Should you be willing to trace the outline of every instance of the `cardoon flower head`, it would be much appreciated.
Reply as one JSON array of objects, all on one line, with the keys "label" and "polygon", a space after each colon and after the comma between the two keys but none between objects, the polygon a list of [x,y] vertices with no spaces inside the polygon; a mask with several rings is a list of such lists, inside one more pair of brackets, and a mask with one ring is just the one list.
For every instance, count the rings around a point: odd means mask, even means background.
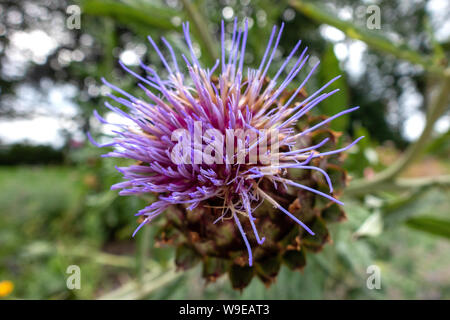
[{"label": "cardoon flower head", "polygon": [[[221,57],[212,68],[203,69],[195,54],[189,32],[189,23],[183,24],[184,36],[191,55],[178,59],[169,43],[162,37],[166,56],[150,36],[149,40],[169,74],[163,80],[155,69],[140,63],[147,75],[142,76],[121,64],[122,68],[137,78],[145,98],[138,98],[104,81],[117,95],[109,95],[115,102],[126,107],[128,113],[106,102],[106,107],[133,122],[133,126],[118,124],[114,141],[100,147],[113,146],[114,150],[104,156],[128,158],[138,161],[133,166],[117,168],[126,181],[114,185],[111,189],[121,189],[120,195],[157,194],[157,200],[138,212],[141,222],[134,233],[170,208],[174,209],[168,223],[183,234],[176,241],[180,248],[189,248],[206,259],[227,259],[243,267],[242,257],[236,256],[236,242],[248,252],[248,266],[253,266],[255,247],[269,248],[255,258],[264,261],[287,250],[300,250],[304,236],[310,239],[323,236],[314,231],[324,221],[314,209],[316,197],[324,199],[326,204],[321,207],[339,211],[337,204],[342,205],[333,192],[332,179],[326,171],[334,165],[327,166],[326,159],[350,148],[363,137],[340,149],[319,151],[328,144],[334,145],[336,134],[326,129],[328,123],[335,118],[353,111],[359,107],[345,110],[329,118],[320,117],[310,120],[308,112],[328,97],[336,93],[338,89],[326,93],[327,87],[339,77],[335,78],[306,98],[304,87],[319,63],[312,68],[300,82],[299,76],[309,58],[306,47],[301,51],[301,40],[296,44],[273,78],[268,79],[268,71],[274,57],[283,29],[273,28],[266,50],[257,69],[243,68],[248,32],[247,20],[242,30],[235,19],[230,48],[225,45],[224,22],[221,26]],[[297,84],[294,92],[286,89],[291,82]],[[317,133],[330,133],[319,141]],[[291,176],[292,170],[300,173],[299,179]],[[298,124],[303,118],[304,126],[299,132]],[[162,236],[167,238],[169,231],[165,229]],[[294,235],[289,241],[282,240],[289,235]],[[107,122],[95,112],[100,122]],[[206,274],[211,266],[205,263]],[[301,226],[292,231],[295,223]],[[242,240],[235,240],[238,234]]]}]

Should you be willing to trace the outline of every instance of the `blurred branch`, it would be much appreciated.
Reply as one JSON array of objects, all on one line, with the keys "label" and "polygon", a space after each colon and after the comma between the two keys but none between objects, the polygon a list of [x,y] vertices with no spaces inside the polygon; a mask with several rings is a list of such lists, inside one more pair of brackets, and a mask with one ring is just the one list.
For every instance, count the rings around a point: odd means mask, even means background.
[{"label": "blurred branch", "polygon": [[325,23],[338,29],[345,33],[348,37],[362,41],[374,49],[391,54],[400,59],[408,61],[414,64],[420,65],[428,72],[435,74],[439,76],[450,77],[450,69],[436,65],[431,57],[425,57],[413,50],[405,44],[397,44],[385,37],[379,32],[375,32],[356,27],[356,26],[349,22],[337,18],[335,14],[330,13],[325,9],[320,6],[309,1],[299,0],[290,0],[289,2],[291,6],[306,16],[320,23]]},{"label": "blurred branch", "polygon": [[447,110],[450,90],[450,78],[444,78],[437,93],[434,97],[428,110],[425,127],[418,140],[411,145],[403,155],[393,164],[384,170],[375,175],[375,177],[369,180],[361,179],[353,181],[346,191],[352,194],[359,194],[369,192],[375,189],[377,189],[386,182],[392,180],[407,168],[422,152],[426,146],[428,141],[432,134],[435,123],[440,116]]},{"label": "blurred branch", "polygon": [[150,27],[159,28],[165,30],[179,29],[171,22],[171,18],[180,12],[169,8],[155,6],[147,3],[145,6],[134,7],[131,5],[119,1],[107,0],[82,0],[81,2],[83,14],[84,13],[95,16],[108,16],[113,18],[117,21],[124,23],[131,23],[129,22],[138,23]]},{"label": "blurred branch", "polygon": [[150,228],[146,228],[144,227],[141,233],[140,238],[138,242],[138,252],[136,257],[137,261],[136,263],[137,269],[137,273],[139,282],[143,281],[144,275],[146,271],[147,262],[150,240],[151,242],[151,237]]},{"label": "blurred branch", "polygon": [[73,247],[69,249],[65,247],[61,246],[57,246],[57,251],[59,254],[68,255],[76,257],[85,258],[94,260],[97,264],[107,265],[117,267],[131,268],[134,266],[134,262],[132,258],[127,256],[123,256],[111,254],[95,251],[90,248],[84,247]]},{"label": "blurred branch", "polygon": [[110,292],[104,295],[99,297],[98,300],[133,300],[140,299],[144,298],[155,291],[165,286],[179,277],[185,273],[180,272],[176,272],[174,267],[160,273],[150,272],[143,277],[143,282],[137,281],[131,281],[125,284],[117,289]]},{"label": "blurred branch", "polygon": [[352,184],[346,193],[346,195],[350,195],[361,194],[361,193],[379,190],[388,191],[398,191],[416,189],[421,189],[431,187],[450,187],[450,175],[444,175],[442,176],[425,177],[411,178],[399,178],[389,181],[383,181],[378,184],[369,186],[369,185],[366,186],[364,192],[359,192]]},{"label": "blurred branch", "polygon": [[[141,279],[132,280],[121,287],[102,296],[98,299],[139,299],[143,298],[184,274],[181,272],[175,272],[175,266],[168,269],[163,269],[159,264],[154,261],[145,261],[145,267],[151,270],[149,273],[143,274]],[[129,256],[123,256],[105,253],[99,251],[94,248],[83,246],[69,247],[61,245],[55,245],[45,242],[36,242],[26,247],[23,254],[30,256],[52,255],[57,254],[75,257],[91,259],[95,262],[100,264],[117,267],[136,268],[136,260]],[[140,240],[144,240],[149,237],[145,237]]]},{"label": "blurred branch", "polygon": [[406,221],[406,225],[411,228],[424,232],[449,239],[450,239],[450,221],[442,218],[430,216],[420,216],[418,217],[414,217]]},{"label": "blurred branch", "polygon": [[412,178],[400,178],[395,181],[394,184],[395,185],[401,188],[419,188],[433,186],[450,186],[450,175],[445,175],[441,176],[428,177]]},{"label": "blurred branch", "polygon": [[209,32],[209,28],[207,24],[208,23],[208,19],[202,15],[201,11],[196,8],[194,4],[192,4],[190,0],[181,0],[184,8],[188,16],[192,22],[196,31],[199,36],[198,38],[202,43],[205,49],[207,55],[210,61],[210,62],[214,63],[218,57],[216,47],[212,38]]},{"label": "blurred branch", "polygon": [[[24,249],[24,254],[31,256],[37,256],[55,254],[67,255],[75,257],[91,259],[95,262],[104,265],[127,268],[135,268],[135,261],[132,257],[105,253],[101,252],[94,248],[83,246],[68,247],[61,245],[54,245],[44,242],[35,242]],[[152,264],[152,269],[156,266]]]}]

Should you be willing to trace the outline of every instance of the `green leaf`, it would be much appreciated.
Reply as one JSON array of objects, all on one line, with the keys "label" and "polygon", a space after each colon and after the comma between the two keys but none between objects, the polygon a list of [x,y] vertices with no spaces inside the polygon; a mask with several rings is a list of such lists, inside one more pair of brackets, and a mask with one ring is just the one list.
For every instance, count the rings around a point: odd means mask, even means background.
[{"label": "green leaf", "polygon": [[421,216],[419,217],[415,217],[410,219],[406,221],[406,225],[411,228],[418,230],[449,239],[450,239],[450,220],[443,219],[434,217]]},{"label": "green leaf", "polygon": [[450,130],[438,137],[436,139],[429,143],[427,147],[426,152],[442,158],[444,159],[448,159],[450,155]]},{"label": "green leaf", "polygon": [[178,28],[170,21],[173,16],[179,15],[178,11],[171,9],[143,3],[135,6],[120,1],[106,0],[85,0],[81,2],[82,4],[82,12],[89,15],[100,16],[105,16],[113,18],[117,21],[126,24],[139,24],[148,27],[157,28],[165,30],[173,30]]},{"label": "green leaf", "polygon": [[437,218],[445,217],[448,210],[449,200],[448,193],[442,190],[435,188],[426,190],[421,189],[411,193],[403,197],[397,197],[381,206],[371,215],[365,221],[354,234],[355,237],[366,236],[376,236],[380,235],[382,231],[386,231],[397,227],[401,224],[407,223],[410,221],[414,221],[417,217],[421,217],[431,210]]},{"label": "green leaf", "polygon": [[[348,108],[349,98],[349,91],[345,75],[344,74],[339,65],[339,61],[335,55],[332,45],[329,45],[323,54],[321,60],[321,64],[319,72],[319,78],[321,83],[325,83],[337,75],[343,75],[326,89],[329,91],[339,88],[341,90],[326,99],[320,104],[320,112],[328,116],[331,116]],[[349,121],[349,113],[333,120],[330,124],[330,127],[334,130],[343,131],[348,127]]]},{"label": "green leaf", "polygon": [[374,213],[370,215],[354,234],[354,237],[371,236],[376,236],[380,235],[383,230],[383,219],[381,214],[379,211],[375,211]]},{"label": "green leaf", "polygon": [[389,228],[393,227],[400,223],[403,223],[418,216],[422,216],[428,212],[433,211],[435,215],[438,214],[444,214],[449,203],[448,198],[448,193],[442,190],[435,188],[427,190],[417,190],[406,197],[397,199],[388,203],[381,208],[383,215],[385,226]]}]

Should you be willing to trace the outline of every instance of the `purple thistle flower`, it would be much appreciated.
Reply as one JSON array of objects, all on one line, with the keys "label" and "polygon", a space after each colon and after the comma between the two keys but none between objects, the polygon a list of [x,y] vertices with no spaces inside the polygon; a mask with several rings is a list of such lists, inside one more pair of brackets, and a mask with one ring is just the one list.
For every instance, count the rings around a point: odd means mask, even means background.
[{"label": "purple thistle flower", "polygon": [[[190,211],[212,199],[220,199],[222,214],[214,223],[219,223],[227,214],[231,214],[247,248],[250,267],[253,261],[251,247],[239,217],[248,219],[258,244],[264,243],[266,237],[259,235],[252,212],[265,200],[288,216],[313,236],[313,231],[300,220],[260,188],[261,181],[268,180],[277,188],[295,187],[311,192],[342,205],[340,201],[330,195],[283,177],[283,172],[289,168],[317,171],[325,177],[331,194],[333,190],[330,177],[324,170],[310,164],[312,160],[344,151],[356,144],[363,136],[344,148],[321,153],[318,149],[327,143],[327,138],[317,145],[295,149],[295,142],[303,136],[319,128],[335,118],[358,109],[358,107],[347,109],[299,133],[294,130],[297,120],[325,99],[339,90],[325,92],[328,86],[340,77],[334,78],[300,103],[293,103],[319,64],[315,65],[287,100],[280,99],[289,84],[297,81],[297,77],[309,58],[306,47],[300,54],[301,41],[298,42],[273,78],[265,83],[266,77],[282,34],[283,24],[279,30],[274,26],[266,49],[258,69],[244,70],[244,60],[248,30],[247,20],[243,29],[239,28],[235,19],[230,50],[226,50],[223,20],[221,27],[221,57],[211,69],[204,69],[196,58],[189,33],[189,22],[182,25],[190,57],[182,56],[187,74],[183,73],[171,45],[162,37],[162,41],[170,53],[171,63],[167,60],[150,36],[149,41],[159,56],[169,75],[167,79],[161,79],[155,70],[141,63],[141,67],[148,73],[146,77],[141,76],[120,63],[123,69],[140,80],[139,86],[148,98],[144,100],[137,98],[102,79],[117,95],[109,95],[115,102],[128,108],[128,113],[105,102],[106,107],[133,122],[131,126],[117,124],[116,136],[112,143],[100,145],[87,135],[94,145],[101,147],[114,147],[114,151],[103,156],[129,158],[139,162],[135,165],[118,168],[125,181],[112,186],[111,189],[121,189],[120,195],[158,194],[158,200],[138,212],[136,216],[143,216],[143,220],[134,233],[173,205],[184,205]],[[268,162],[260,158],[252,162],[249,155],[251,151],[262,150],[262,137],[266,138],[264,142],[271,151]],[[231,134],[233,129],[256,133],[236,137]],[[173,140],[173,133],[181,129],[185,133],[178,142]],[[283,80],[281,76],[294,57],[295,62]],[[228,142],[226,150],[216,146],[220,138]],[[95,110],[94,115],[102,123],[108,123]],[[177,146],[181,140],[184,147],[178,150]],[[209,145],[209,158],[204,152]],[[217,134],[207,134],[208,130],[214,130]]]}]

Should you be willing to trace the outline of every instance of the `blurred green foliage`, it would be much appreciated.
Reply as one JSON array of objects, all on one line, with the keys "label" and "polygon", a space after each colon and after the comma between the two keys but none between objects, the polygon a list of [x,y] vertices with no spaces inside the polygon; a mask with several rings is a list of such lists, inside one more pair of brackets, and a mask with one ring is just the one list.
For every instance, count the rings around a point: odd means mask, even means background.
[{"label": "blurred green foliage", "polygon": [[11,145],[0,148],[0,165],[10,165],[33,164],[62,164],[64,159],[64,155],[62,150],[58,150],[50,146],[46,145],[33,145],[20,143],[16,143]]},{"label": "blurred green foliage", "polygon": [[[225,276],[209,286],[202,282],[199,267],[184,274],[173,271],[173,249],[154,247],[153,235],[161,221],[156,220],[133,239],[131,235],[138,222],[134,214],[153,198],[120,197],[109,187],[122,179],[114,167],[130,164],[124,160],[101,158],[100,151],[87,144],[76,148],[70,146],[71,133],[62,150],[16,147],[2,148],[0,163],[17,166],[0,166],[0,280],[12,280],[16,288],[9,298],[41,299],[89,299],[102,297],[168,299],[325,299],[450,298],[450,236],[449,137],[448,132],[427,143],[424,159],[433,163],[416,165],[425,179],[389,182],[376,191],[365,194],[345,194],[347,221],[332,227],[332,242],[318,255],[309,255],[307,267],[300,273],[284,268],[273,286],[266,288],[257,280],[241,293],[233,291]],[[299,38],[322,63],[319,71],[307,85],[310,93],[338,74],[344,75],[330,90],[339,87],[342,91],[320,105],[320,112],[331,116],[349,105],[360,105],[362,110],[333,122],[333,129],[346,132],[343,140],[364,135],[364,139],[347,153],[346,167],[352,177],[370,177],[372,173],[387,168],[407,144],[401,133],[403,109],[388,110],[389,103],[397,101],[413,87],[427,102],[430,84],[440,82],[408,65],[402,69],[398,57],[368,49],[364,56],[365,72],[358,81],[352,81],[335,52],[333,43],[324,38],[320,31],[321,24],[308,15],[294,9],[287,1],[213,1],[199,0],[190,2],[199,22],[179,1],[107,0],[76,1],[82,8],[82,30],[73,30],[72,49],[82,50],[86,59],[54,67],[58,60],[58,51],[42,65],[31,64],[21,79],[1,79],[0,114],[4,117],[23,117],[5,97],[15,94],[18,85],[26,83],[40,89],[40,80],[46,76],[56,83],[73,83],[79,91],[74,99],[78,106],[77,125],[82,132],[92,131],[99,139],[102,134],[92,118],[93,108],[105,113],[101,105],[105,98],[98,93],[102,76],[128,91],[139,95],[134,79],[118,68],[116,61],[122,51],[144,43],[149,34],[156,40],[163,34],[181,54],[186,51],[180,30],[180,21],[190,20],[201,61],[211,63],[213,55],[208,48],[218,45],[203,37],[206,30],[212,39],[218,39],[224,8],[232,8],[235,16],[252,18],[246,61],[249,66],[256,66],[262,55],[273,24],[287,23],[272,70],[276,70]],[[400,10],[400,1],[381,1],[385,30],[413,40],[415,53],[404,57],[415,61],[434,52],[425,30],[425,1],[419,1],[408,10]],[[73,264],[80,265],[82,273],[81,290],[67,290],[67,267]],[[382,272],[382,290],[369,290],[366,285],[368,266],[376,264]],[[141,59],[164,73],[156,53],[148,49]],[[39,28],[43,22],[25,14],[21,25],[8,28]],[[51,3],[48,11],[55,16],[64,16],[68,1]],[[338,5],[354,9],[365,1],[327,1],[333,9]],[[30,1],[5,1],[7,8],[25,11]],[[450,53],[448,43],[438,44],[439,62]],[[83,35],[89,35],[95,42],[89,47],[81,41]],[[8,45],[4,37],[0,37],[2,48]],[[388,120],[387,113],[395,116],[396,121]],[[38,162],[37,166],[18,166]],[[380,40],[383,48],[390,44]],[[7,50],[0,50],[2,59]],[[49,165],[55,160],[61,165]]]},{"label": "blurred green foliage", "polygon": [[[4,168],[0,170],[0,223],[3,227],[0,236],[0,278],[13,281],[16,288],[11,297],[32,299],[41,298],[61,299],[80,298],[88,299],[97,297],[126,282],[137,278],[135,259],[137,241],[145,234],[139,233],[137,239],[129,239],[136,222],[132,214],[142,206],[136,198],[118,197],[112,191],[94,193],[95,185],[92,174],[100,171],[68,167],[19,167],[14,169]],[[355,232],[377,208],[370,209],[345,198],[348,222],[334,225],[331,231],[333,242],[317,255],[309,255],[307,267],[301,272],[294,272],[284,267],[273,287],[266,289],[260,281],[255,281],[242,293],[234,292],[224,276],[216,284],[205,285],[201,279],[201,270],[197,268],[176,278],[141,298],[200,299],[232,298],[243,299],[327,299],[450,298],[450,284],[448,280],[449,255],[450,243],[430,235],[409,229],[392,220],[387,220],[386,230],[379,237],[355,236]],[[437,196],[441,198],[440,207],[436,207],[432,198],[420,201],[424,209],[418,210],[418,218],[410,218],[411,207],[395,206],[396,210],[405,210],[408,215],[403,217],[409,225],[420,225],[422,229],[435,222],[422,216],[428,213],[427,208],[444,218],[448,204],[448,192]],[[150,234],[148,272],[154,272],[153,261],[165,268],[171,268],[173,250],[153,248]],[[82,272],[82,289],[70,291],[66,287],[66,268],[73,264],[80,265]],[[370,290],[366,288],[367,266],[377,264],[382,269],[382,290]],[[118,178],[118,174],[108,170],[113,166],[109,164],[104,166],[105,175],[100,174],[97,179],[104,179],[105,187]],[[393,214],[392,206],[381,211]],[[157,222],[147,230],[156,229]],[[439,231],[446,226],[439,223]],[[426,224],[418,219],[428,219]]]}]

